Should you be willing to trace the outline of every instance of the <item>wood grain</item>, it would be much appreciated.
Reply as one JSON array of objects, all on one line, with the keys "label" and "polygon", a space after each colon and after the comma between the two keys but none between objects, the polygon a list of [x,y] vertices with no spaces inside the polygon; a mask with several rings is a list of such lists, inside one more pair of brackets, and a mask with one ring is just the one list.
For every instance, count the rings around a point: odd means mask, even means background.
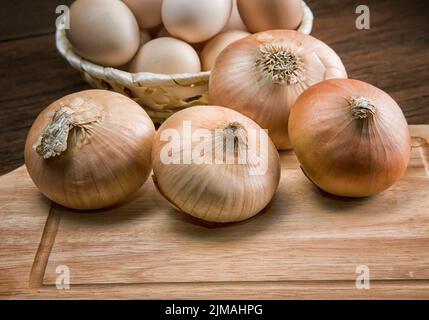
[{"label": "wood grain", "polygon": [[[248,221],[217,228],[209,228],[176,211],[156,192],[152,181],[148,181],[137,193],[120,205],[109,209],[92,212],[80,212],[49,204],[36,190],[23,167],[1,178],[0,189],[0,297],[13,298],[141,298],[149,299],[188,298],[246,298],[251,299],[318,298],[429,298],[429,126],[412,126],[413,142],[412,156],[406,175],[394,186],[378,196],[365,199],[346,199],[323,194],[304,177],[292,152],[281,153],[282,177],[277,194],[270,206],[263,213]],[[371,290],[359,290],[355,288],[356,270],[357,265],[366,265],[370,268]],[[56,267],[64,264],[70,269],[71,289],[66,291],[56,289]]]},{"label": "wood grain", "polygon": [[2,9],[0,12],[0,28],[1,32],[0,39],[1,42],[19,39],[23,39],[42,35],[53,34],[55,27],[55,21],[57,17],[55,10],[58,5],[70,5],[74,0],[45,0],[41,1],[25,0],[21,0],[19,1],[4,1],[2,4]]},{"label": "wood grain", "polygon": [[50,201],[43,197],[35,188],[25,169],[21,168],[7,175],[1,177],[0,190],[0,293],[0,299],[23,295],[31,295],[29,288],[29,276],[38,247],[41,240],[42,234],[51,205]]},{"label": "wood grain", "polygon": [[[369,0],[364,2],[369,6],[371,14],[371,30],[356,30],[355,25],[355,8],[363,2],[355,0],[323,0],[307,0],[315,16],[313,35],[329,44],[341,57],[348,71],[350,77],[370,82],[388,92],[397,100],[411,125],[429,123],[429,39],[429,2],[425,0],[410,1],[406,0]],[[55,7],[60,4],[70,4],[73,0],[47,0],[41,1],[24,0],[4,2],[0,14],[0,86],[2,93],[0,100],[0,174],[4,174],[23,164],[23,148],[26,134],[37,114],[51,102],[69,93],[89,88],[80,77],[56,52],[53,33],[55,18]]]}]

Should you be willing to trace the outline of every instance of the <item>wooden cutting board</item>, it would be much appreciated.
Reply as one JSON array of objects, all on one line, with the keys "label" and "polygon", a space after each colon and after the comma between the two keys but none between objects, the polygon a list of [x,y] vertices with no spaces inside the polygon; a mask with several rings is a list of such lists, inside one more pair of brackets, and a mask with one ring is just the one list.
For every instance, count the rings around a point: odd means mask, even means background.
[{"label": "wooden cutting board", "polygon": [[[278,191],[273,201],[263,213],[245,222],[216,228],[203,226],[172,208],[156,191],[151,178],[131,199],[119,206],[95,212],[76,212],[53,204],[42,196],[33,185],[24,166],[0,178],[0,298],[58,298],[207,299],[366,298],[429,298],[429,126],[410,126],[413,137],[412,155],[407,173],[396,185],[380,195],[365,199],[343,199],[323,194],[304,177],[292,152],[281,152],[282,176]],[[366,266],[370,276],[370,289],[356,289],[357,266]],[[69,290],[59,290],[56,286],[57,277],[62,274],[67,266],[71,282]]]}]

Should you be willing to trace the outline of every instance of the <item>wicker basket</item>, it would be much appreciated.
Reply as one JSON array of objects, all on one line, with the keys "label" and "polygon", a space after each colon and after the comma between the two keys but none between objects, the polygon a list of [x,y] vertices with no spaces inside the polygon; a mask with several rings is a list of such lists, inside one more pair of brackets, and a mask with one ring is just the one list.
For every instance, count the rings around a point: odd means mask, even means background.
[{"label": "wicker basket", "polygon": [[[66,33],[61,23],[56,32],[56,45],[58,50],[67,60],[73,67],[81,72],[85,80],[94,88],[114,90],[131,98],[140,104],[147,112],[155,123],[161,123],[171,115],[178,111],[191,106],[208,104],[208,84],[210,72],[201,72],[197,74],[181,74],[169,75],[149,73],[143,72],[134,74],[113,68],[100,66],[90,62],[84,59],[73,52],[71,44],[66,37]],[[303,0],[302,4],[304,11],[303,21],[298,29],[301,33],[310,34],[313,23],[313,15],[310,9]]]}]

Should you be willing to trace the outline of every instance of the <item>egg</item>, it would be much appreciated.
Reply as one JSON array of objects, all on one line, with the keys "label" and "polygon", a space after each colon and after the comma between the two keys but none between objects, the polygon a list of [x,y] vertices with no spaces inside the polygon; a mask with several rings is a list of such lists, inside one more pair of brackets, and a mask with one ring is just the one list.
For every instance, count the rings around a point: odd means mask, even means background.
[{"label": "egg", "polygon": [[254,33],[276,29],[297,29],[302,21],[303,11],[301,0],[237,0],[237,4],[240,15],[248,30]]},{"label": "egg", "polygon": [[121,0],[77,0],[72,5],[70,9],[70,29],[66,29],[66,34],[75,51],[84,58],[98,64],[105,66],[114,67],[123,65],[130,61],[136,53],[139,47],[140,35],[138,24],[131,10]]},{"label": "egg", "polygon": [[245,31],[237,30],[231,30],[233,31],[228,31],[220,34],[216,36],[207,43],[201,53],[200,58],[201,56],[202,69],[205,71],[211,70],[214,65],[215,61],[217,57],[222,51],[225,48],[230,44],[251,34]]},{"label": "egg", "polygon": [[129,71],[133,73],[142,72],[147,72],[165,74],[192,73],[197,73],[201,71],[201,65],[199,57],[197,53],[192,46],[181,40],[167,37],[162,37],[150,41],[143,45],[134,58],[129,67]]},{"label": "egg", "polygon": [[161,16],[161,12],[162,0],[122,0],[131,10],[134,14],[138,22],[139,26],[143,29],[156,27],[162,23]]},{"label": "egg", "polygon": [[245,25],[240,16],[237,5],[237,0],[233,0],[233,5],[231,14],[227,24],[226,25],[222,31],[237,30],[247,31],[247,29]]},{"label": "egg", "polygon": [[211,38],[220,32],[224,28],[228,21],[231,14],[232,6],[232,0],[163,0],[162,9],[162,19],[165,27],[172,36],[182,39],[189,43],[196,43],[205,41]]}]

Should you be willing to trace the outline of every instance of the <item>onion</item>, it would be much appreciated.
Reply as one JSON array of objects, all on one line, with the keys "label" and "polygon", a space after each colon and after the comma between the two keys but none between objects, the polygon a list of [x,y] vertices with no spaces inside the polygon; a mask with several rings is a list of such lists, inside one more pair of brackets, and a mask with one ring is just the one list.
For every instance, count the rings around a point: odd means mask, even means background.
[{"label": "onion", "polygon": [[377,88],[364,82],[348,79],[335,79],[322,82],[310,88],[300,96],[292,110],[289,121],[289,134],[294,149],[304,171],[311,181],[326,192],[336,195],[353,197],[370,196],[381,192],[391,186],[403,175],[406,170],[410,155],[411,146],[410,135],[406,120],[399,106],[389,95]]},{"label": "onion", "polygon": [[242,113],[255,121],[263,128],[268,130],[271,138],[278,149],[290,149],[287,126],[289,114],[291,108],[300,94],[310,86],[325,79],[347,77],[343,64],[335,52],[322,42],[312,37],[295,31],[281,30],[276,30],[255,34],[237,41],[227,47],[218,57],[211,74],[209,86],[209,95],[210,103],[231,108]]},{"label": "onion", "polygon": [[178,209],[195,217],[209,222],[224,223],[245,220],[259,213],[271,200],[278,186],[280,175],[280,165],[278,152],[266,133],[252,120],[230,109],[214,106],[199,106],[183,110],[175,114],[165,121],[155,136],[152,154],[154,180],[163,196]]},{"label": "onion", "polygon": [[96,209],[109,206],[119,202],[137,190],[146,181],[151,169],[151,148],[155,130],[154,126],[148,115],[137,103],[120,94],[102,90],[88,90],[66,96],[49,105],[36,119],[28,135],[25,147],[25,162],[31,178],[42,193],[51,200],[69,208],[80,209]]}]

